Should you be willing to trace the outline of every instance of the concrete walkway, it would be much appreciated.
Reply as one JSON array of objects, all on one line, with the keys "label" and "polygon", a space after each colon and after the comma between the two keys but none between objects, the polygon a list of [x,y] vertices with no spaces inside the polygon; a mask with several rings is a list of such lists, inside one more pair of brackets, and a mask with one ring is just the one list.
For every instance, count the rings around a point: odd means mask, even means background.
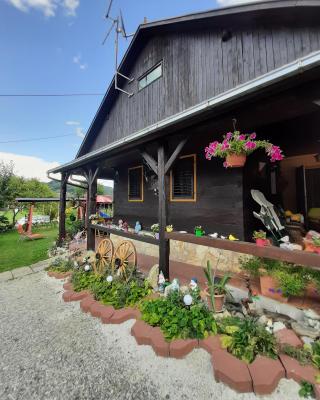
[{"label": "concrete walkway", "polygon": [[[182,360],[157,357],[149,346],[138,346],[130,333],[133,320],[120,325],[102,325],[99,320],[81,312],[78,303],[63,303],[61,298],[62,292],[62,282],[49,277],[43,272],[33,273],[29,272],[27,276],[0,283],[0,400],[98,400],[102,399],[119,400],[126,399],[143,400],[174,399],[193,400],[225,399],[232,400],[253,400],[258,398],[251,394],[237,394],[222,384],[214,382],[209,354],[201,349],[194,350],[189,356]],[[276,392],[264,399],[298,400],[298,386],[294,381],[282,380]]]},{"label": "concrete walkway", "polygon": [[24,276],[42,271],[52,262],[52,259],[49,259],[41,261],[30,266],[27,266],[18,268],[0,273],[0,283],[8,281],[14,279],[20,278]]}]

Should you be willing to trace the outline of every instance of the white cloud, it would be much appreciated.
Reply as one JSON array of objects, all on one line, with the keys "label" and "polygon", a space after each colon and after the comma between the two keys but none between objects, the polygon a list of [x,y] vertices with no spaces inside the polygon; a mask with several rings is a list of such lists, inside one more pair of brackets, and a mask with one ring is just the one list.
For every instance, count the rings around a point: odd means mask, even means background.
[{"label": "white cloud", "polygon": [[46,174],[47,170],[54,168],[60,165],[59,163],[54,161],[50,162],[40,158],[31,156],[28,156],[11,153],[0,152],[0,161],[7,163],[13,160],[14,166],[14,171],[16,174],[25,178],[37,178],[45,183],[49,181]]},{"label": "white cloud", "polygon": [[87,63],[83,63],[82,60],[82,56],[83,55],[79,54],[75,56],[74,55],[72,59],[73,63],[77,64],[81,70],[86,70],[88,68],[88,64]]},{"label": "white cloud", "polygon": [[47,17],[51,17],[55,16],[57,9],[60,8],[65,11],[66,14],[70,16],[76,16],[76,10],[80,4],[80,0],[7,0],[7,2],[19,10],[23,12],[27,12],[32,9],[37,10],[41,12]]},{"label": "white cloud", "polygon": [[69,120],[71,121],[66,121],[65,124],[69,126],[76,126],[80,125],[80,122],[79,121],[75,121]]},{"label": "white cloud", "polygon": [[83,138],[85,137],[85,133],[83,129],[84,128],[78,127],[76,127],[75,132],[78,137]]},{"label": "white cloud", "polygon": [[264,0],[217,0],[217,3],[222,6],[228,6],[242,4],[246,3],[250,3],[255,2],[262,1]]}]

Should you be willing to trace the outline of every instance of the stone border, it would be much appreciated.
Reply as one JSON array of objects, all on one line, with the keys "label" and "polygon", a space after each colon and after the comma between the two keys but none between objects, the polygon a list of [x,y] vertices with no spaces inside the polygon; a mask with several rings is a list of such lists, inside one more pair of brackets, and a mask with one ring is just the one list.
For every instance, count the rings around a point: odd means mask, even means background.
[{"label": "stone border", "polygon": [[47,259],[38,262],[29,266],[22,267],[18,267],[14,269],[0,273],[0,283],[5,282],[22,277],[23,277],[30,274],[37,273],[44,270],[50,263],[52,259]]},{"label": "stone border", "polygon": [[[103,324],[120,324],[131,319],[137,319],[131,329],[131,334],[135,339],[138,345],[148,345],[152,347],[156,355],[164,357],[169,357],[180,359],[186,356],[196,348],[202,348],[210,354],[215,380],[223,383],[240,393],[246,393],[253,392],[257,395],[267,395],[273,393],[282,378],[293,379],[299,383],[304,380],[314,384],[316,399],[320,400],[320,384],[316,384],[315,375],[319,374],[318,370],[311,366],[301,366],[298,361],[281,353],[277,359],[271,359],[267,357],[258,356],[253,363],[248,364],[235,357],[226,350],[222,348],[219,335],[211,336],[202,340],[192,339],[167,341],[159,327],[152,327],[141,320],[141,312],[135,308],[125,308],[117,310],[111,306],[107,306],[95,300],[90,292],[86,290],[79,292],[74,292],[70,281],[63,284],[64,291],[62,298],[65,302],[80,301],[80,307],[82,311],[100,319]],[[285,332],[278,336],[279,344],[287,343]],[[50,274],[57,279],[61,279],[55,275]],[[289,339],[292,340],[291,333]]]}]

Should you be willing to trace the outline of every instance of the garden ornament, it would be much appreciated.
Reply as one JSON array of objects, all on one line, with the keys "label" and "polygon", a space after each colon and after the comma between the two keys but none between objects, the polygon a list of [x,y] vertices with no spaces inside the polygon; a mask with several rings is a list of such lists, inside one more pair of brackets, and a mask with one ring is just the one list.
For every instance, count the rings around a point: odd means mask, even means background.
[{"label": "garden ornament", "polygon": [[178,279],[174,278],[176,279],[173,279],[172,283],[166,287],[165,286],[164,295],[166,298],[171,292],[175,291],[179,291],[180,286],[179,283]]},{"label": "garden ornament", "polygon": [[123,221],[121,218],[118,222],[118,226],[120,230],[121,229],[123,228]]},{"label": "garden ornament", "polygon": [[84,267],[84,270],[87,272],[91,270],[91,266],[88,264],[87,263]]},{"label": "garden ornament", "polygon": [[110,283],[114,280],[113,279],[112,275],[108,275],[110,276],[107,276],[106,280],[109,284]]},{"label": "garden ornament", "polygon": [[193,300],[192,296],[190,294],[186,294],[183,298],[183,301],[186,306],[190,306],[192,304]]},{"label": "garden ornament", "polygon": [[193,277],[190,282],[189,285],[190,289],[193,290],[197,289],[198,287],[198,282],[197,278]]},{"label": "garden ornament", "polygon": [[165,286],[165,278],[162,271],[160,271],[158,279],[158,284],[159,290],[162,294],[164,292]]},{"label": "garden ornament", "polygon": [[134,227],[135,233],[139,233],[142,229],[142,227],[139,221],[137,221],[135,225],[135,229]]}]

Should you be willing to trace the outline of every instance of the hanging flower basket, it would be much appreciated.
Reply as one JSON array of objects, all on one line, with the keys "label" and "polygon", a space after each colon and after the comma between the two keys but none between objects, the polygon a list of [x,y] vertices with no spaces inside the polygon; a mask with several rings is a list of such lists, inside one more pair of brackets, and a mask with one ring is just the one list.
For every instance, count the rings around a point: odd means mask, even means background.
[{"label": "hanging flower basket", "polygon": [[211,160],[214,157],[219,157],[225,159],[224,167],[243,167],[246,161],[246,157],[258,149],[264,149],[267,154],[270,158],[271,162],[281,161],[283,158],[282,151],[279,147],[272,144],[266,140],[256,140],[256,133],[248,134],[243,134],[239,131],[230,132],[224,135],[224,140],[221,142],[216,141],[209,144],[209,146],[205,148],[205,155],[207,160]]},{"label": "hanging flower basket", "polygon": [[228,167],[235,168],[242,167],[245,165],[246,159],[246,154],[233,154],[231,153],[226,156],[226,162]]}]

